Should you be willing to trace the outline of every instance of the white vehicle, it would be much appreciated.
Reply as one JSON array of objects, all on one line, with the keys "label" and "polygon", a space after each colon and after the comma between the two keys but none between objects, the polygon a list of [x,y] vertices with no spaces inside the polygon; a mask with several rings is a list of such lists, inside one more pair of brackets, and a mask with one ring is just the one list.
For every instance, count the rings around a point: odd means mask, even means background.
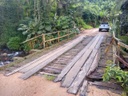
[{"label": "white vehicle", "polygon": [[99,33],[101,31],[105,31],[109,32],[109,30],[110,28],[108,23],[101,23],[99,27]]}]

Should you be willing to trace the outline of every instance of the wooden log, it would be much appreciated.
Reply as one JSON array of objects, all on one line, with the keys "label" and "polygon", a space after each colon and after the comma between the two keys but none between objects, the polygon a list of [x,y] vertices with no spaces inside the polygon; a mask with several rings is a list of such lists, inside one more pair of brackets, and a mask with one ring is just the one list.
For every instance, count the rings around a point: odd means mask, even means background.
[{"label": "wooden log", "polygon": [[90,81],[99,81],[103,80],[102,76],[104,75],[102,74],[97,75],[93,74],[91,74],[85,77]]},{"label": "wooden log", "polygon": [[57,37],[57,38],[50,39],[45,41],[45,42],[49,42],[59,39],[61,37]]},{"label": "wooden log", "polygon": [[50,63],[64,53],[75,46],[82,41],[84,37],[82,36],[78,38],[72,42],[73,43],[69,45],[62,50],[64,51],[61,51],[58,53],[54,55],[53,55],[43,62],[37,66],[27,72],[21,76],[20,77],[20,78],[25,79],[29,78],[31,76],[35,73],[37,72],[44,67]]},{"label": "wooden log", "polygon": [[85,79],[84,82],[80,90],[80,95],[78,96],[87,96],[88,83],[87,79],[86,81]]},{"label": "wooden log", "polygon": [[65,78],[62,84],[62,87],[69,87],[77,75],[78,73],[81,69],[81,68],[84,64],[86,60],[87,60],[93,49],[96,45],[100,38],[100,34],[88,49],[83,55],[75,64],[65,77]]},{"label": "wooden log", "polygon": [[96,54],[97,54],[100,47],[100,45],[103,39],[103,38],[102,36],[93,50],[92,54],[90,56],[86,62],[85,63],[82,69],[76,77],[71,86],[69,87],[68,92],[73,94],[77,94],[77,93],[85,78],[89,69],[92,64],[94,59],[95,59]]},{"label": "wooden log", "polygon": [[21,43],[22,44],[26,43],[35,39],[37,39],[37,38],[42,36],[42,34],[40,35],[35,37],[27,40]]},{"label": "wooden log", "polygon": [[[84,37],[82,36],[82,37],[77,38],[77,39],[73,40],[68,43],[65,44],[60,47],[38,58],[39,58],[34,60],[35,60],[25,65],[20,67],[20,68],[18,68],[13,71],[5,75],[8,76],[13,74],[19,71],[21,71],[21,72],[25,72],[31,69],[31,68],[30,69],[26,70],[26,67],[34,66],[34,67],[41,63],[41,62],[44,62],[44,60],[45,60],[49,58],[49,56],[57,54],[58,53],[65,49],[64,48],[66,48],[66,46],[71,45],[72,43],[77,42],[78,43],[78,41],[76,41],[80,39],[80,41],[79,42],[81,42],[83,40]],[[22,71],[23,69],[26,70],[26,71]],[[81,38],[81,39],[80,38]],[[33,68],[33,67],[32,67]]]},{"label": "wooden log", "polygon": [[123,64],[128,68],[128,63],[121,58],[120,56],[116,55],[115,55],[119,61]]},{"label": "wooden log", "polygon": [[98,86],[105,87],[113,89],[120,90],[122,89],[120,85],[110,82],[89,82],[90,85],[94,85]]},{"label": "wooden log", "polygon": [[121,42],[118,42],[118,46],[119,44],[120,46],[125,48],[128,49],[128,45],[125,44]]},{"label": "wooden log", "polygon": [[[85,47],[82,51],[81,51],[73,58],[69,64],[67,64],[67,65],[58,76],[54,81],[57,82],[61,81],[63,78],[70,70],[74,65],[80,58],[84,53],[91,45],[96,39],[98,35],[96,36],[94,36],[96,37],[92,39],[94,40],[90,40],[91,38],[87,40],[86,44],[88,43],[87,47],[86,45]],[[92,41],[89,43],[87,42]]]}]

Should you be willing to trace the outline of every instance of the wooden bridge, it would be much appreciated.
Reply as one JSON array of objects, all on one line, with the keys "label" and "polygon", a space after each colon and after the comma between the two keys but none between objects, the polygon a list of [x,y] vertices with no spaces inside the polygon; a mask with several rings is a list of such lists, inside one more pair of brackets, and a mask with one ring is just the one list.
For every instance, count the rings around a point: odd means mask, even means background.
[{"label": "wooden bridge", "polygon": [[[77,94],[79,91],[80,96],[85,96],[86,94],[86,90],[88,85],[88,81],[86,77],[90,75],[99,65],[99,61],[101,57],[101,45],[104,41],[106,37],[106,33],[98,33],[97,35],[93,36],[87,36],[89,35],[81,36],[77,36],[79,37],[75,39],[50,52],[27,64],[18,68],[10,73],[6,74],[8,76],[17,72],[19,72],[24,73],[19,77],[22,79],[27,79],[33,75],[41,70],[43,71],[43,74],[53,75],[56,76],[56,80],[55,78],[54,82],[61,82],[61,86],[64,87],[68,88],[67,91],[68,93]],[[119,45],[127,48],[127,45],[122,44],[124,43],[118,42]],[[113,42],[118,40],[113,36]],[[109,49],[111,48],[107,48],[107,52]],[[102,67],[104,68],[106,65]],[[112,56],[115,57],[115,55]],[[127,64],[126,61],[125,64]]]}]

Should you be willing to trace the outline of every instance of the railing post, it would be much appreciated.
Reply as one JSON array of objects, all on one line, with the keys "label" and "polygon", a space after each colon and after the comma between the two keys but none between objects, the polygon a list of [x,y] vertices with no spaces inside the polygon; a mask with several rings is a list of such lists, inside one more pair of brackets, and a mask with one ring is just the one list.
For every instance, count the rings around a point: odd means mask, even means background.
[{"label": "railing post", "polygon": [[43,34],[42,37],[43,48],[45,48],[45,34]]},{"label": "railing post", "polygon": [[58,42],[60,42],[60,32],[59,31],[57,32],[58,36]]},{"label": "railing post", "polygon": [[29,45],[31,49],[33,49],[32,42],[33,41],[29,41]]},{"label": "railing post", "polygon": [[68,33],[68,38],[69,40],[70,33],[69,29],[67,29]]}]

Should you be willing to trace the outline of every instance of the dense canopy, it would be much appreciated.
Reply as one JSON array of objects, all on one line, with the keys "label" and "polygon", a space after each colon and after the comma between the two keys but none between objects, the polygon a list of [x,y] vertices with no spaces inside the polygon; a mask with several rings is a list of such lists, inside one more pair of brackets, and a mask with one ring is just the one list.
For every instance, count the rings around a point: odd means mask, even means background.
[{"label": "dense canopy", "polygon": [[[54,32],[54,31],[67,29],[71,28],[76,27],[80,29],[82,28],[86,29],[96,27],[101,23],[99,22],[109,22],[113,21],[114,15],[119,13],[118,12],[114,13],[116,9],[116,3],[119,3],[123,1],[115,0],[1,0],[0,3],[0,14],[1,12],[0,19],[0,47],[4,46],[8,46],[9,48],[10,41],[14,40],[16,40],[12,38],[18,38],[16,42],[21,42],[25,40],[41,34],[44,33]],[[127,2],[125,2],[121,8],[123,12],[123,13],[126,17],[126,10]],[[127,30],[126,30],[125,30],[121,32],[126,34]],[[125,26],[127,22],[122,24],[122,26]],[[122,22],[126,20],[122,19],[123,20]]]}]

